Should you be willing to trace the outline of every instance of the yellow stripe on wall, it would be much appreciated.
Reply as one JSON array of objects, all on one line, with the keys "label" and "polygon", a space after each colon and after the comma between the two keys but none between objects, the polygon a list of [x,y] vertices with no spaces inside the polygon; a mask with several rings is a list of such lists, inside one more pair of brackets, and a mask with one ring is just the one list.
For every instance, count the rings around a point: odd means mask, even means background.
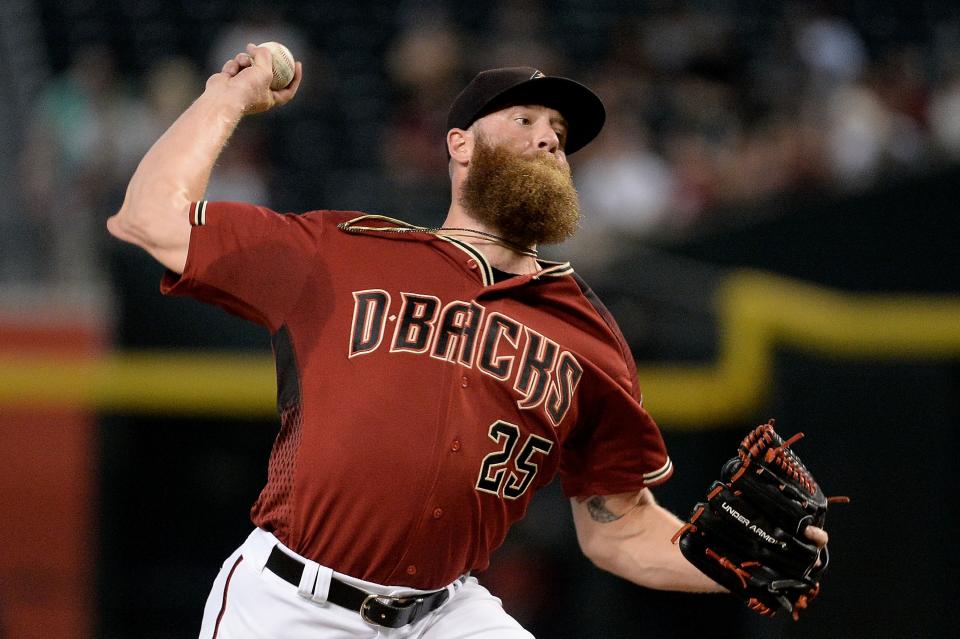
[{"label": "yellow stripe on wall", "polygon": [[0,405],[78,405],[109,412],[237,417],[271,416],[276,414],[275,401],[276,384],[273,360],[269,355],[226,353],[151,351],[114,353],[98,360],[66,361],[38,358],[0,358]]},{"label": "yellow stripe on wall", "polygon": [[829,357],[864,359],[890,359],[897,358],[940,359],[960,357],[960,297],[849,294],[757,271],[735,271],[724,280],[716,296],[720,341],[717,362],[702,366],[640,365],[639,377],[647,408],[659,421],[683,428],[694,428],[747,418],[760,407],[768,392],[773,372],[772,361],[776,345],[785,345]]},{"label": "yellow stripe on wall", "polygon": [[[698,428],[745,419],[760,408],[768,393],[775,346],[785,345],[830,357],[865,359],[917,358],[939,359],[960,357],[960,298],[950,297],[849,294],[755,271],[735,271],[724,280],[716,299],[720,336],[717,361],[706,365],[640,364],[639,376],[647,407],[658,420],[675,428]],[[0,356],[0,409],[5,405],[79,405],[106,412],[237,417],[269,417],[275,414],[275,372],[270,355],[198,352],[142,351],[117,353],[95,360],[76,362],[52,359]]]}]

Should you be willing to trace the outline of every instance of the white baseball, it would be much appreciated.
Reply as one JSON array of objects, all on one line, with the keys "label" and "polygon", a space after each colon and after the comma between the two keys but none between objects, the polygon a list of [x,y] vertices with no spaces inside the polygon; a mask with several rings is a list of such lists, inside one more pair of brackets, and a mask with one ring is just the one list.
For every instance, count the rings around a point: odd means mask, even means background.
[{"label": "white baseball", "polygon": [[270,41],[263,43],[257,46],[266,48],[270,50],[273,62],[272,65],[273,79],[270,85],[270,90],[279,90],[287,87],[292,82],[295,72],[295,61],[291,53],[287,47],[277,42]]}]

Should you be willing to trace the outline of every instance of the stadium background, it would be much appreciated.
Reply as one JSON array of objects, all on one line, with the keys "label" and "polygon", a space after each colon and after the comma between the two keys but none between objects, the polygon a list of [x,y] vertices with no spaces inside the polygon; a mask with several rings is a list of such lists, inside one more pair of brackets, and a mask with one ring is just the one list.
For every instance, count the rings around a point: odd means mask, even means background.
[{"label": "stadium background", "polygon": [[697,500],[746,427],[775,415],[785,432],[806,431],[801,450],[829,494],[850,494],[854,502],[831,513],[833,562],[824,595],[800,622],[761,620],[729,598],[650,592],[599,573],[577,551],[567,506],[555,485],[541,495],[481,576],[538,637],[797,637],[801,636],[914,637],[956,634],[957,556],[949,552],[958,513],[954,460],[959,416],[960,280],[955,244],[959,229],[955,192],[960,172],[960,21],[950,1],[929,1],[900,6],[871,2],[695,1],[303,2],[248,3],[141,0],[7,0],[0,9],[3,99],[0,105],[0,395],[0,637],[195,637],[205,595],[220,563],[248,532],[247,511],[262,483],[276,424],[271,402],[274,385],[266,335],[212,308],[158,296],[159,267],[106,237],[102,221],[117,208],[137,158],[230,53],[249,41],[282,40],[306,63],[307,80],[298,99],[282,111],[246,121],[218,166],[209,196],[263,202],[279,210],[356,207],[427,223],[441,219],[447,198],[442,119],[453,93],[479,68],[524,63],[586,81],[603,95],[611,112],[606,131],[593,147],[572,159],[586,214],[582,236],[554,254],[569,257],[615,313],[637,356],[648,405],[662,427],[678,472],[656,495],[681,515]]}]

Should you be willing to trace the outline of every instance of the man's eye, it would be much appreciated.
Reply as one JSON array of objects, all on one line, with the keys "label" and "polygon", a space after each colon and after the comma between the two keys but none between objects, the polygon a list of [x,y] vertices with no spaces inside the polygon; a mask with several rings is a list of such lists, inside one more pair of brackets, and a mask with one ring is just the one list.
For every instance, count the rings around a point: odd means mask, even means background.
[{"label": "man's eye", "polygon": [[524,117],[518,117],[514,120],[520,124],[524,126],[528,125],[530,124],[530,120],[528,118]]}]

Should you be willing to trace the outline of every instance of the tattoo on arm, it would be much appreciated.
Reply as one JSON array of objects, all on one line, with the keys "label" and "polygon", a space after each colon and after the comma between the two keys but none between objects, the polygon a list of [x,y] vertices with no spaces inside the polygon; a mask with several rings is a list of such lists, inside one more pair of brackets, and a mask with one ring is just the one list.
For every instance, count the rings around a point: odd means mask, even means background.
[{"label": "tattoo on arm", "polygon": [[609,523],[621,519],[623,514],[618,515],[609,510],[606,506],[606,497],[602,496],[593,496],[587,500],[587,508],[590,515],[593,520],[599,523]]}]

